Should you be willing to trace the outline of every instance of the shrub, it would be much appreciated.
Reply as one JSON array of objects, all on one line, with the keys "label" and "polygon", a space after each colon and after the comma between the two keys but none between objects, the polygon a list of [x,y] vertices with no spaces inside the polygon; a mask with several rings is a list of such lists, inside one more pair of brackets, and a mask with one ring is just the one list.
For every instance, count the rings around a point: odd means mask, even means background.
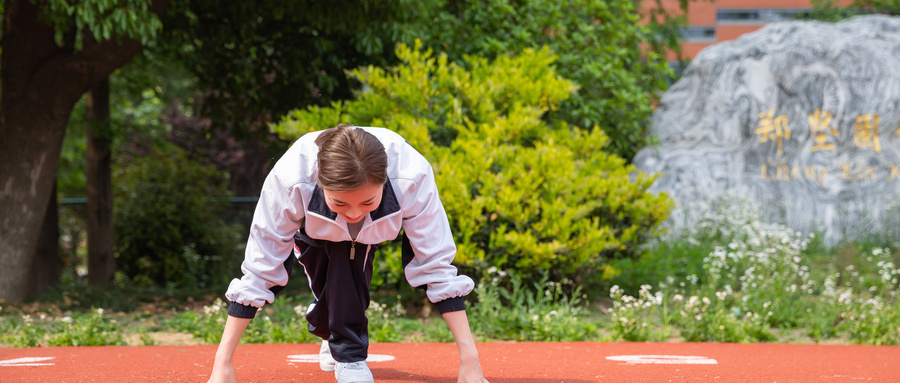
[{"label": "shrub", "polygon": [[135,284],[147,286],[180,287],[197,287],[220,286],[232,276],[239,250],[239,229],[222,221],[221,215],[227,208],[229,194],[226,188],[226,178],[212,168],[192,161],[180,150],[174,149],[169,153],[157,153],[137,159],[121,168],[116,176],[115,224],[117,268]]},{"label": "shrub", "polygon": [[[647,193],[654,178],[639,172],[620,158],[603,152],[607,139],[600,129],[589,132],[570,128],[564,123],[550,125],[543,120],[544,113],[557,108],[574,90],[573,84],[557,76],[553,66],[555,56],[548,50],[526,50],[517,56],[502,56],[491,62],[477,57],[467,57],[466,68],[449,62],[445,56],[432,57],[430,51],[400,45],[396,52],[402,64],[390,70],[370,67],[352,71],[352,76],[362,82],[365,91],[354,101],[294,111],[273,128],[285,138],[294,139],[305,133],[348,122],[363,126],[383,126],[398,132],[432,162],[443,203],[449,215],[459,251],[456,261],[478,275],[490,267],[513,270],[533,283],[545,269],[556,282],[567,276],[578,284],[608,278],[612,271],[605,262],[614,255],[635,255],[637,245],[654,235],[660,222],[667,218],[671,203],[667,196]],[[390,274],[384,281],[399,279],[399,264]]]}]

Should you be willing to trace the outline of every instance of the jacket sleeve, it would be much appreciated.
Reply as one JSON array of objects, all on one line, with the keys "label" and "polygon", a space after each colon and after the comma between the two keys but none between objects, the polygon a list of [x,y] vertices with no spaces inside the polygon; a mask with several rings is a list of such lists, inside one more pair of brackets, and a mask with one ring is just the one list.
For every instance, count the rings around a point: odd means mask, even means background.
[{"label": "jacket sleeve", "polygon": [[245,251],[245,258],[241,266],[243,277],[231,281],[225,297],[232,302],[228,315],[251,319],[258,309],[267,302],[272,303],[275,295],[270,289],[274,286],[283,286],[287,284],[289,276],[283,264],[293,252],[293,236],[302,227],[304,219],[303,201],[299,187],[282,184],[273,170],[266,179],[251,224],[249,237]]},{"label": "jacket sleeve", "polygon": [[437,304],[441,313],[466,309],[462,297],[473,291],[474,283],[470,277],[458,275],[456,267],[451,264],[456,255],[456,248],[446,213],[440,200],[432,169],[429,165],[426,171],[409,191],[410,195],[404,196],[406,203],[403,229],[408,241],[409,249],[404,242],[404,252],[412,251],[411,259],[404,259],[404,269],[407,280],[414,287],[426,287],[426,294],[431,302]]}]

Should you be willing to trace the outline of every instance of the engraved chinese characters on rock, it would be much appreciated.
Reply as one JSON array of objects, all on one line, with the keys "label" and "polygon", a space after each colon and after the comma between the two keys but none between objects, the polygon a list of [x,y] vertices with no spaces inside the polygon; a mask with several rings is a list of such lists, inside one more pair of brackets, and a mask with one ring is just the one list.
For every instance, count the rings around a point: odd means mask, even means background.
[{"label": "engraved chinese characters on rock", "polygon": [[[736,194],[753,202],[766,222],[783,224],[802,233],[822,233],[828,245],[874,233],[900,239],[900,71],[896,70],[900,57],[900,18],[881,15],[868,15],[833,24],[803,21],[772,23],[756,32],[746,34],[735,41],[718,43],[702,51],[685,70],[683,76],[664,94],[654,115],[650,132],[659,138],[660,146],[642,149],[633,160],[638,169],[659,175],[652,190],[666,192],[682,206],[700,205],[723,194]],[[672,225],[690,225],[684,212],[674,211]]]},{"label": "engraved chinese characters on rock", "polygon": [[[820,187],[825,187],[829,171],[827,166],[813,166],[787,165],[783,159],[777,158],[768,161],[761,166],[760,173],[765,181],[783,181],[798,180],[813,181]],[[835,142],[840,138],[840,131],[832,125],[832,113],[818,108],[808,115],[809,132],[813,142],[809,152],[826,151],[834,152],[836,148]],[[779,158],[783,153],[783,140],[788,140],[792,138],[788,115],[780,115],[773,117],[776,108],[771,108],[766,112],[759,112],[760,119],[754,134],[759,135],[759,143],[775,142]],[[835,164],[841,178],[848,181],[873,181],[882,180],[891,181],[900,180],[900,164],[894,163],[887,164],[881,173],[876,167],[852,162]],[[877,153],[881,152],[881,141],[879,137],[879,124],[880,116],[876,114],[863,114],[855,117],[852,132],[852,141],[856,148],[872,150]],[[900,135],[900,128],[894,133]]]}]

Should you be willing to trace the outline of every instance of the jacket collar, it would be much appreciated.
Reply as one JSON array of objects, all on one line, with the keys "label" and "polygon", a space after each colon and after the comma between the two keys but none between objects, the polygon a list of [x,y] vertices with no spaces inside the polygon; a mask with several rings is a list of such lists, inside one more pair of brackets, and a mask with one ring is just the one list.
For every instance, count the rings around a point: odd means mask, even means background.
[{"label": "jacket collar", "polygon": [[[384,183],[382,199],[378,207],[369,214],[373,222],[381,218],[394,213],[400,210],[400,205],[389,180]],[[333,220],[337,219],[337,213],[333,212],[327,205],[322,188],[316,184],[308,205],[307,210],[311,212]]]}]

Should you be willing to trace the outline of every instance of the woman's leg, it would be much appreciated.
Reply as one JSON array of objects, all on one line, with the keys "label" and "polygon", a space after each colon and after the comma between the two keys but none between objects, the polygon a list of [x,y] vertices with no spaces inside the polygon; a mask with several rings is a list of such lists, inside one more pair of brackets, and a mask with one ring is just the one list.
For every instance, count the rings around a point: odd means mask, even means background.
[{"label": "woman's leg", "polygon": [[375,247],[357,243],[356,254],[366,253],[365,257],[356,256],[354,260],[349,259],[350,242],[332,243],[316,243],[322,246],[311,245],[302,236],[295,241],[300,252],[299,262],[304,266],[315,300],[307,312],[308,328],[311,333],[329,341],[332,355],[336,361],[347,363],[365,360],[367,356],[368,340],[368,322],[365,312],[369,304],[369,290],[372,274],[372,260],[374,256]]}]

